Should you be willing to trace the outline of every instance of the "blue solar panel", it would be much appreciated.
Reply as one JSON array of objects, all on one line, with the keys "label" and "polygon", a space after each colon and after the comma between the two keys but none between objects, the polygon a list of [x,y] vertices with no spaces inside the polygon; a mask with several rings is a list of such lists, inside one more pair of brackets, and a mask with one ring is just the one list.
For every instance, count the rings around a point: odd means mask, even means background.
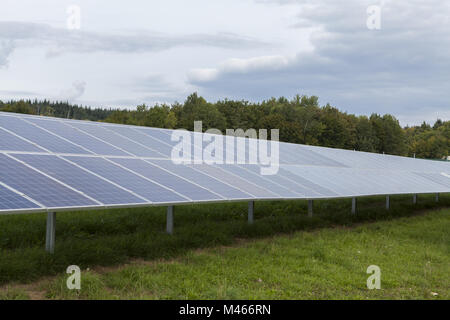
[{"label": "blue solar panel", "polygon": [[239,177],[240,176],[233,175],[213,165],[202,164],[200,165],[192,165],[192,167],[204,173],[214,177],[245,192],[249,193],[255,197],[266,198],[274,198],[279,197],[274,193],[270,191],[251,183],[246,180]]},{"label": "blue solar panel", "polygon": [[44,150],[37,147],[32,144],[17,137],[5,131],[0,128],[0,150],[6,151],[10,151],[33,152],[45,152]]},{"label": "blue solar panel", "polygon": [[50,131],[91,151],[96,154],[106,155],[121,156],[127,156],[128,154],[112,146],[82,132],[70,126],[69,122],[62,122],[53,120],[49,120],[39,119],[32,118],[27,120],[32,122]]},{"label": "blue solar panel", "polygon": [[99,175],[124,187],[155,203],[180,202],[185,202],[188,200],[180,196],[164,187],[152,182],[114,164],[102,158],[86,157],[64,157],[85,168],[94,172]]},{"label": "blue solar panel", "polygon": [[152,149],[141,145],[123,137],[99,125],[79,123],[80,122],[71,122],[71,125],[75,127],[107,142],[128,152],[132,155],[143,157],[155,157],[160,158],[164,156]]},{"label": "blue solar panel", "polygon": [[295,189],[291,190],[270,180],[270,175],[266,175],[256,174],[252,172],[245,169],[247,165],[243,165],[239,166],[228,164],[230,165],[224,165],[220,166],[221,168],[247,180],[257,185],[262,186],[266,189],[270,190],[270,191],[275,193],[281,197],[292,198],[303,196],[302,194],[295,192]]},{"label": "blue solar panel", "polygon": [[27,139],[53,152],[58,153],[67,153],[84,154],[88,154],[89,152],[77,146],[55,136],[45,131],[18,118],[10,116],[4,116],[0,115],[0,126],[9,130],[17,134],[22,137]]},{"label": "blue solar panel", "polygon": [[[144,127],[133,127],[133,131],[137,132],[138,136],[133,134],[133,139],[139,140],[144,137],[149,138],[155,141],[156,140],[158,144],[159,151],[170,157],[173,149],[180,141],[172,141],[172,134],[177,130],[160,129]],[[191,154],[193,157],[195,148],[194,139],[194,133],[182,129],[183,134],[189,134],[191,141],[192,146],[191,149]],[[202,146],[200,146],[200,150],[204,150]],[[204,147],[206,143],[202,143]],[[116,130],[121,130],[120,128]]]},{"label": "blue solar panel", "polygon": [[173,130],[160,129],[144,127],[134,127],[135,130],[147,135],[172,146],[176,143],[171,141],[171,137]]},{"label": "blue solar panel", "polygon": [[150,162],[167,170],[184,178],[194,182],[216,193],[217,193],[226,198],[233,199],[248,199],[252,198],[252,196],[238,189],[224,183],[214,178],[204,174],[191,168],[187,166],[174,164],[171,160],[152,160],[148,162]]},{"label": "blue solar panel", "polygon": [[258,157],[258,152],[253,149],[250,145],[248,140],[241,137],[227,137],[223,136],[223,145],[224,159],[226,154],[226,153],[232,151],[234,155],[233,159],[234,163],[241,163],[241,164],[250,162],[250,149],[252,149],[252,154]]},{"label": "blue solar panel", "polygon": [[0,210],[8,210],[27,209],[40,208],[39,206],[20,195],[0,185]]},{"label": "blue solar panel", "polygon": [[[159,154],[155,156],[159,157],[170,158],[172,150],[173,147],[163,143],[153,138],[149,135],[147,135],[140,131],[135,129],[134,127],[116,126],[107,126],[108,129],[118,133],[134,141],[136,141],[150,148],[159,152]],[[170,145],[174,144],[172,141]],[[170,141],[170,135],[169,138]]]},{"label": "blue solar panel", "polygon": [[37,201],[47,207],[51,208],[74,207],[93,206],[98,205],[97,203],[45,176],[12,159],[5,155],[0,154],[0,161],[1,165],[0,176],[0,181]]},{"label": "blue solar panel", "polygon": [[204,188],[198,186],[177,177],[153,165],[142,160],[134,159],[121,159],[113,159],[113,161],[122,165],[152,180],[170,188],[184,195],[193,200],[199,201],[212,200],[220,200],[222,198]]},{"label": "blue solar panel", "polygon": [[[0,113],[0,211],[20,209],[40,209],[30,199],[34,199],[47,209],[58,209],[96,207],[106,205],[165,204],[189,203],[193,201],[214,201],[264,199],[349,197],[380,194],[424,193],[448,192],[450,185],[450,167],[448,163],[413,159],[386,155],[283,143],[279,144],[280,167],[276,175],[262,175],[259,154],[260,140],[257,146],[253,146],[248,138],[233,137],[233,143],[229,143],[227,136],[221,136],[224,142],[215,153],[222,153],[225,157],[227,149],[234,148],[234,164],[197,165],[189,164],[176,165],[170,159],[173,148],[179,142],[171,140],[173,130],[118,125],[4,113]],[[200,148],[191,147],[192,157],[198,149],[203,153],[211,141],[205,141],[210,135],[188,132],[192,143],[198,136],[202,142]],[[245,141],[245,147],[239,150],[237,141]],[[27,196],[22,196],[11,191],[8,186]],[[61,157],[47,152],[66,154]],[[250,155],[255,162],[249,165]],[[241,151],[245,159],[237,157]],[[268,155],[272,146],[268,143]]]},{"label": "blue solar panel", "polygon": [[[270,180],[277,184],[282,185],[291,190],[306,197],[319,197],[324,195],[313,191],[285,177],[281,176],[280,172],[276,173],[278,174],[265,176],[265,178]],[[255,173],[256,174],[261,174],[261,165],[247,164],[249,165],[240,165],[245,167],[246,169]]]},{"label": "blue solar panel", "polygon": [[340,196],[340,194],[335,192],[312,181],[303,177],[302,175],[302,171],[300,167],[290,166],[285,166],[279,169],[278,174],[283,177],[291,180],[301,185],[307,190],[311,190],[313,195],[318,193],[329,197]]},{"label": "blue solar panel", "polygon": [[[353,194],[357,189],[360,194],[385,194],[387,181],[384,177],[382,177],[376,172],[369,171],[365,170],[360,170],[348,168],[313,168],[313,170],[318,171],[326,175],[328,174],[330,179],[334,181],[338,181],[344,186],[350,186],[351,190],[353,190]],[[352,175],[353,179],[345,179],[345,177]]]},{"label": "blue solar panel", "polygon": [[68,162],[55,156],[39,155],[25,155],[16,155],[15,157],[25,162],[35,168],[47,174],[52,177],[57,179],[97,200],[106,205],[132,203],[146,203],[143,199],[139,198],[128,192]]},{"label": "blue solar panel", "polygon": [[[348,185],[350,181],[340,181],[336,176],[335,172],[329,168],[318,168],[306,167],[288,166],[284,166],[284,168],[292,173],[310,181],[314,181],[314,183],[324,188],[328,187],[333,190],[340,195],[343,196],[351,194],[351,189]],[[318,173],[315,169],[319,169]],[[360,191],[358,189],[358,194]]]},{"label": "blue solar panel", "polygon": [[287,159],[286,163],[290,164],[303,165],[325,166],[342,167],[346,167],[342,163],[327,157],[319,154],[303,146],[289,143],[279,143],[280,151],[280,160]]},{"label": "blue solar panel", "polygon": [[[257,163],[258,155],[258,149],[255,150],[248,140],[241,137],[213,135],[214,134],[203,134],[196,132],[187,132],[190,136],[192,147],[192,157],[194,157],[196,150],[201,152],[202,156],[206,147],[212,143],[217,143],[216,139],[222,139],[222,142],[217,149],[214,148],[213,156],[219,155],[219,159],[223,159],[224,161],[228,161],[227,154],[233,155],[230,159],[235,163],[250,163],[250,154],[255,156],[255,159],[253,163]],[[154,130],[144,130],[149,134],[154,134]],[[169,141],[171,136],[166,133],[163,134],[169,138]],[[177,142],[171,142],[174,146]],[[207,136],[207,140],[203,138]]]}]

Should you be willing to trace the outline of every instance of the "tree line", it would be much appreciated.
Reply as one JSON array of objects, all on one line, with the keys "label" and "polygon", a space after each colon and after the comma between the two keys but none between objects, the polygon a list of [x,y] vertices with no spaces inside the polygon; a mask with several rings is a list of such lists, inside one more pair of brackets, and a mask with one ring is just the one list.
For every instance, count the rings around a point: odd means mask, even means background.
[{"label": "tree line", "polygon": [[318,97],[299,95],[290,100],[284,97],[274,98],[257,103],[224,99],[213,103],[207,101],[196,93],[192,93],[183,103],[147,105],[139,105],[133,110],[127,110],[94,108],[72,105],[66,102],[35,101],[18,101],[0,102],[0,111],[17,112],[67,118],[175,129],[182,128],[194,130],[194,121],[202,120],[204,129],[217,128],[223,132],[227,129],[280,129],[280,141],[338,148],[432,159],[442,159],[449,156],[450,138],[450,121],[437,120],[432,126],[424,121],[422,125],[402,128],[396,118],[389,114],[380,115],[375,113],[369,116],[358,116],[341,111],[330,105],[320,106]]},{"label": "tree line", "polygon": [[0,99],[0,111],[21,113],[38,115],[62,118],[76,119],[81,120],[101,121],[106,119],[115,109],[109,109],[85,107],[71,104],[67,102],[58,101],[54,102],[47,100],[40,101],[36,99],[34,100],[28,100],[10,101],[2,102]]}]

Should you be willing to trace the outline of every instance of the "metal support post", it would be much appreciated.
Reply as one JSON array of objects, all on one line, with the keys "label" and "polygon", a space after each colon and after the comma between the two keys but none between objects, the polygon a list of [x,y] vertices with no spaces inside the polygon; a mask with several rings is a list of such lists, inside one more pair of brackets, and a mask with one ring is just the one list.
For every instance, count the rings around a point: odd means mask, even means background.
[{"label": "metal support post", "polygon": [[313,216],[313,200],[308,200],[308,216],[311,217]]},{"label": "metal support post", "polygon": [[249,224],[253,224],[254,220],[254,201],[249,201],[248,204],[248,222]]},{"label": "metal support post", "polygon": [[174,211],[174,206],[168,206],[167,209],[167,213],[166,224],[167,222],[166,228],[166,232],[169,234],[173,234],[173,229]]},{"label": "metal support post", "polygon": [[46,251],[52,254],[54,253],[55,246],[55,242],[56,222],[56,213],[54,212],[50,212],[47,214],[46,233]]},{"label": "metal support post", "polygon": [[353,198],[352,199],[352,208],[351,212],[352,214],[356,214],[357,208],[357,198],[355,197]]}]

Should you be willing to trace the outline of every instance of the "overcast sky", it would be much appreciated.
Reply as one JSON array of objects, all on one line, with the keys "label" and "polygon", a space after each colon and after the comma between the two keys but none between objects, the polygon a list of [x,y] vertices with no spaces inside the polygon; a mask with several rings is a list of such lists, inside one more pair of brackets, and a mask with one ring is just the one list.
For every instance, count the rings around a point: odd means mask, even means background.
[{"label": "overcast sky", "polygon": [[[345,0],[226,0],[76,1],[0,0],[0,100],[28,98],[69,100],[74,103],[108,107],[131,107],[144,103],[184,101],[187,95],[195,91],[212,102],[224,98],[258,101],[283,95],[291,99],[295,94],[318,95],[322,104],[329,103],[346,112],[369,115],[373,112],[394,114],[404,125],[450,118],[450,1],[436,0]],[[380,15],[372,8],[375,4],[380,10]],[[78,21],[77,8],[81,11]]]}]

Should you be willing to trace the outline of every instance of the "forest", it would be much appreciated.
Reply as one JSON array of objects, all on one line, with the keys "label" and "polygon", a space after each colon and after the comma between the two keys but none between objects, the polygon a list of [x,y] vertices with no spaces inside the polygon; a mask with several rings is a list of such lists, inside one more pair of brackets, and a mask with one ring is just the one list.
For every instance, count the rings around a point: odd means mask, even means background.
[{"label": "forest", "polygon": [[221,100],[214,103],[208,101],[194,92],[182,103],[147,105],[140,105],[133,109],[94,108],[69,104],[68,102],[53,102],[46,100],[40,101],[36,100],[0,101],[0,111],[32,114],[73,119],[97,121],[174,129],[179,128],[193,130],[194,121],[203,120],[203,129],[216,128],[223,132],[227,129],[280,129],[280,141],[362,151],[382,153],[429,159],[443,159],[449,157],[450,141],[450,121],[437,120],[433,125],[423,122],[420,126],[402,127],[393,115],[387,114],[381,115],[374,113],[369,116],[348,114],[329,104],[320,107],[318,97],[314,96],[297,95],[291,100],[284,97],[269,99],[258,103],[240,100]]}]

